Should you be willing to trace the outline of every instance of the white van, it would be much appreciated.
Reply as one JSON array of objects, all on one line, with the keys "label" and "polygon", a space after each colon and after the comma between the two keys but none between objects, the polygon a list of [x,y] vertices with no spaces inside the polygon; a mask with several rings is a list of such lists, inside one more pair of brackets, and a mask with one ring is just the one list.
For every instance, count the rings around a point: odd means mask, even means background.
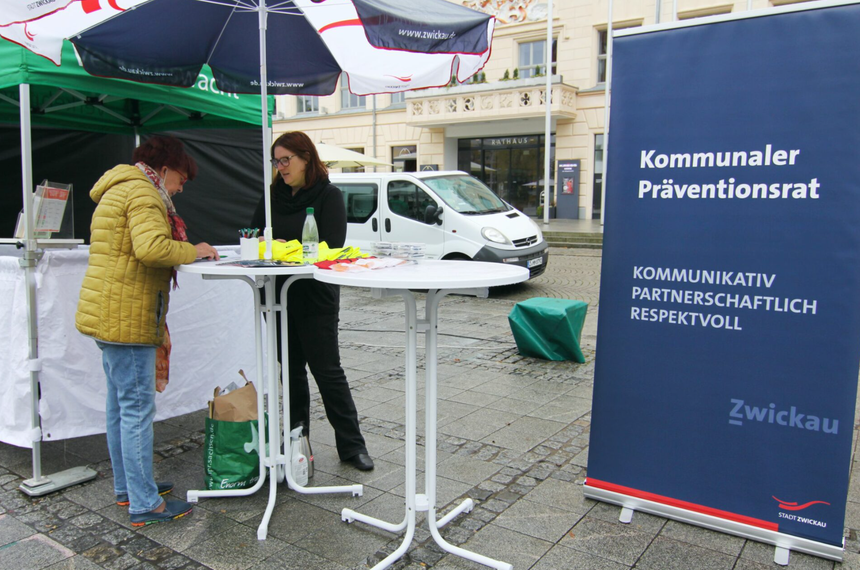
[{"label": "white van", "polygon": [[354,173],[330,174],[331,182],[343,191],[347,214],[347,243],[370,252],[372,242],[417,242],[426,244],[426,257],[433,259],[464,259],[515,264],[530,269],[530,278],[541,274],[547,266],[548,247],[537,224],[525,215],[502,200],[478,179],[458,170],[402,173]]}]

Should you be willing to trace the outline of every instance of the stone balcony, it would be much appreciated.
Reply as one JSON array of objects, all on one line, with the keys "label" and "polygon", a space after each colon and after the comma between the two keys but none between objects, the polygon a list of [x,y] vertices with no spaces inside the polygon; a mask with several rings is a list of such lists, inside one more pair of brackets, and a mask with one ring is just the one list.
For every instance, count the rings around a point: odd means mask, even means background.
[{"label": "stone balcony", "polygon": [[[437,127],[460,123],[507,119],[540,118],[545,117],[546,77],[531,78],[480,84],[464,84],[451,87],[436,88],[407,92],[405,97],[407,114],[406,123],[412,126],[427,127]],[[576,102],[577,88],[563,83],[562,76],[552,76],[551,114],[553,118],[572,119],[576,118]]]}]

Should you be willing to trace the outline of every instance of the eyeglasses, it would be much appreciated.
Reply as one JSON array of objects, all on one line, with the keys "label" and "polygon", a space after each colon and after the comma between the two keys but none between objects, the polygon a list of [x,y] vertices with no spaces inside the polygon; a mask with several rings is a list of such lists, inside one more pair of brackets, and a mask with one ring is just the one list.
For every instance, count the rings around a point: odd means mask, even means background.
[{"label": "eyeglasses", "polygon": [[294,158],[298,155],[285,156],[287,157],[275,158],[271,159],[271,163],[273,167],[277,168],[279,166],[285,167],[289,165],[292,158]]},{"label": "eyeglasses", "polygon": [[184,184],[188,182],[188,177],[184,175],[180,172],[177,170],[168,168],[168,170],[172,170],[178,174],[180,178],[180,186],[184,186]]}]

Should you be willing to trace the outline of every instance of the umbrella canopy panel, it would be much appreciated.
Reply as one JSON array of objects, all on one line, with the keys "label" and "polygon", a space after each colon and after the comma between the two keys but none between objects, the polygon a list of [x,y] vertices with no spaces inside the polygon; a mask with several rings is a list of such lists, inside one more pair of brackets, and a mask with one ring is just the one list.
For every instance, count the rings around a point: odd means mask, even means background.
[{"label": "umbrella canopy panel", "polygon": [[[18,124],[20,120],[18,101],[18,84],[31,84],[31,120],[32,124],[104,133],[141,133],[203,128],[244,128],[261,124],[260,97],[225,93],[218,89],[209,69],[205,67],[195,76],[190,88],[180,89],[91,76],[84,70],[71,44],[65,41],[62,52],[62,65],[58,66],[11,42],[0,41],[0,123]],[[270,110],[274,108],[274,100],[269,97]]]},{"label": "umbrella canopy panel", "polygon": [[370,166],[391,166],[392,163],[357,152],[334,145],[330,145],[323,143],[315,143],[316,148],[321,161],[331,168],[344,168]]},{"label": "umbrella canopy panel", "polygon": [[[375,0],[337,2],[314,0],[271,0],[265,14],[267,92],[271,94],[331,95],[342,71],[347,73],[351,92],[361,95],[446,85],[454,72],[462,82],[480,69],[488,59],[493,27],[492,16],[440,0],[412,0],[403,3]],[[260,93],[260,3],[234,0],[150,0],[68,38],[78,47],[84,66],[91,74],[166,85],[190,86],[202,64],[210,65],[220,90],[237,93]],[[182,23],[180,30],[164,22]]]}]

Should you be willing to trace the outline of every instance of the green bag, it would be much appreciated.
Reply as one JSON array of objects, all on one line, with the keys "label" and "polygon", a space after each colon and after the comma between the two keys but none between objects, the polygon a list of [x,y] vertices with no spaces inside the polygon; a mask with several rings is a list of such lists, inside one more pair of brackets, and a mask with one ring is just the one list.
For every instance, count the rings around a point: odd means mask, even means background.
[{"label": "green bag", "polygon": [[206,417],[204,446],[205,482],[206,490],[244,489],[252,486],[259,480],[260,472],[258,420],[234,422],[214,420]]}]

